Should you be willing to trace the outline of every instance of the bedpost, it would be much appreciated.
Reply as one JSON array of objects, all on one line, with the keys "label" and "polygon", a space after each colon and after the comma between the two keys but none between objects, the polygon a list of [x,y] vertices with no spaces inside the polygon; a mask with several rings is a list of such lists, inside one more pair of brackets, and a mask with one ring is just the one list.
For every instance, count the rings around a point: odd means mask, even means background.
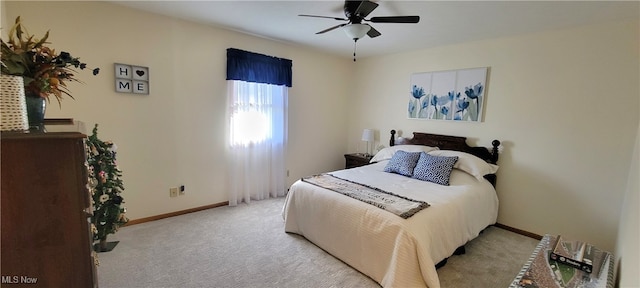
[{"label": "bedpost", "polygon": [[496,140],[493,140],[492,143],[493,148],[492,151],[492,159],[493,164],[496,164],[498,160],[499,155],[498,152],[499,152],[498,147],[501,144],[500,141]]},{"label": "bedpost", "polygon": [[390,135],[389,145],[391,146],[394,146],[395,144],[395,135],[396,131],[395,130],[391,130],[390,133],[391,137]]}]

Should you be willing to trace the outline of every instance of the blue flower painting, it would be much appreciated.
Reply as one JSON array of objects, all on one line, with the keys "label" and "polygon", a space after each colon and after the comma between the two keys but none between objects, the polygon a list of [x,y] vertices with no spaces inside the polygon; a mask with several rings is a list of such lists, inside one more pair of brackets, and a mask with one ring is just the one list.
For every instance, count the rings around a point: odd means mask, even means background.
[{"label": "blue flower painting", "polygon": [[[425,96],[424,88],[413,84],[411,94],[413,98],[413,99],[409,101],[409,107],[408,111],[409,115],[409,118],[419,118],[419,116],[423,109],[424,104],[421,104],[421,99]],[[415,109],[418,108],[418,110]]]},{"label": "blue flower painting", "polygon": [[480,113],[480,108],[482,105],[482,97],[483,87],[482,83],[478,83],[471,87],[465,87],[465,93],[468,99],[470,99],[471,107],[468,112],[469,112],[469,116],[472,121],[478,121],[478,116]]},{"label": "blue flower painting", "polygon": [[408,106],[408,117],[411,119],[424,119],[481,122],[486,88],[487,67],[479,68],[421,73],[412,74],[411,79],[411,88]]}]

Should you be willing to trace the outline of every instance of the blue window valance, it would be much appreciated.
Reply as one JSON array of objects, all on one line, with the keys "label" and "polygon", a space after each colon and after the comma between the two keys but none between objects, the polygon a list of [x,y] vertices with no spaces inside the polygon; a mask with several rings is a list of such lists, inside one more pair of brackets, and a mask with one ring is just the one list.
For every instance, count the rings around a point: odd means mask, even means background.
[{"label": "blue window valance", "polygon": [[248,82],[263,83],[275,85],[285,85],[292,88],[292,60],[265,55],[237,49],[233,48],[227,48],[227,80],[239,80]]}]

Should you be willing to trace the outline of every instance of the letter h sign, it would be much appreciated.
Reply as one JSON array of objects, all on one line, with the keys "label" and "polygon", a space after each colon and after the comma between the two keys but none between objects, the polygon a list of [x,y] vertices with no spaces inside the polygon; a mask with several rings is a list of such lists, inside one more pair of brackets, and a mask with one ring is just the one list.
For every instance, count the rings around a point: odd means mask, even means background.
[{"label": "letter h sign", "polygon": [[147,67],[137,66],[124,64],[114,63],[115,71],[115,86],[116,92],[126,93],[143,94],[149,94],[149,68]]}]

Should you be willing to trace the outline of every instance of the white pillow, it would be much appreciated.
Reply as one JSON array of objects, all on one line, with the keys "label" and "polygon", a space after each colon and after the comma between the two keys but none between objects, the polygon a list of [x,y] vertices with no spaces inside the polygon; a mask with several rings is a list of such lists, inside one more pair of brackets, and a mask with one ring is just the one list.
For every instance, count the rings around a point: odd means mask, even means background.
[{"label": "white pillow", "polygon": [[474,155],[467,153],[458,151],[448,150],[435,150],[427,153],[436,156],[458,156],[458,161],[455,163],[454,168],[464,171],[469,174],[473,176],[479,180],[483,179],[484,175],[491,174],[495,174],[500,166],[488,163],[480,158]]},{"label": "white pillow", "polygon": [[397,145],[393,146],[384,148],[375,154],[375,155],[370,161],[370,163],[379,162],[379,161],[388,160],[392,158],[396,151],[415,152],[427,152],[436,150],[440,149],[437,147],[433,147],[421,145]]}]

